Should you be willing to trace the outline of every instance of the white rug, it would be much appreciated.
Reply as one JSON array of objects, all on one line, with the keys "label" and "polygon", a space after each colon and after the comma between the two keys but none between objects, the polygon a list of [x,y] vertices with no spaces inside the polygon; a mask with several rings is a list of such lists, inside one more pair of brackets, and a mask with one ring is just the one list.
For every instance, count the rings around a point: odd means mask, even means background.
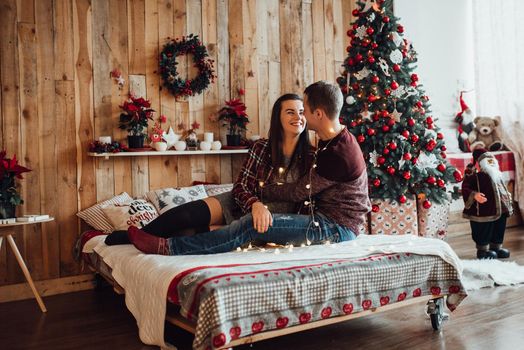
[{"label": "white rug", "polygon": [[469,291],[487,287],[492,287],[496,285],[512,285],[524,283],[524,266],[519,265],[514,262],[508,262],[497,260],[462,260],[463,268],[463,277],[462,282],[466,290]]}]

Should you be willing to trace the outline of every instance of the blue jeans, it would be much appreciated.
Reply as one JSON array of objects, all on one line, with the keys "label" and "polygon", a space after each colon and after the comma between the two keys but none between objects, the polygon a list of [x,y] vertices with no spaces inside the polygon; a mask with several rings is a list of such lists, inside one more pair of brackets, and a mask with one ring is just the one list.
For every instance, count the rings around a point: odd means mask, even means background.
[{"label": "blue jeans", "polygon": [[182,236],[169,238],[168,243],[170,255],[192,255],[222,253],[230,251],[253,242],[259,242],[266,243],[271,242],[282,245],[291,244],[297,246],[306,243],[307,238],[314,245],[328,240],[334,243],[355,239],[356,235],[349,229],[339,225],[322,215],[315,215],[315,220],[319,225],[315,226],[309,215],[287,214],[273,214],[273,225],[264,233],[259,233],[254,229],[251,214],[247,214],[238,220],[234,221],[229,225],[213,231],[190,236]]}]

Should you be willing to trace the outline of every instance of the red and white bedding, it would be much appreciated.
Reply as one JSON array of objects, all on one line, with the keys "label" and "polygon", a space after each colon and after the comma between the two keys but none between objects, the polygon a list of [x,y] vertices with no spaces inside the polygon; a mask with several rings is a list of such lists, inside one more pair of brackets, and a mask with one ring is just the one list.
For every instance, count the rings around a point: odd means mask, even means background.
[{"label": "red and white bedding", "polygon": [[460,281],[462,270],[460,261],[448,244],[440,240],[408,236],[359,236],[355,241],[323,246],[313,246],[289,250],[281,249],[279,255],[270,250],[191,256],[163,256],[142,254],[131,245],[105,246],[104,235],[89,238],[82,249],[85,254],[96,252],[112,270],[112,278],[126,290],[126,304],[137,320],[141,340],[145,343],[164,347],[164,323],[167,299],[180,305],[182,315],[197,324],[193,349],[209,349],[219,347],[234,339],[269,330],[287,327],[352,313],[421,296],[447,294],[448,307],[453,310],[467,296]]}]

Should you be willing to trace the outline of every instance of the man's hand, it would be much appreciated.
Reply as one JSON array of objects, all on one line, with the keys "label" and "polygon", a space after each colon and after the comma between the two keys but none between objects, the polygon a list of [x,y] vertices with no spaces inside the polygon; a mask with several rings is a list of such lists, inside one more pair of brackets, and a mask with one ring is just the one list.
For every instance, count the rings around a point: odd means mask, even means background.
[{"label": "man's hand", "polygon": [[252,206],[253,225],[255,229],[259,233],[263,233],[267,231],[270,226],[272,226],[273,220],[271,213],[263,204],[262,202],[255,202]]},{"label": "man's hand", "polygon": [[484,194],[479,192],[477,192],[476,194],[475,192],[474,198],[478,203],[482,204],[486,202],[487,200]]}]

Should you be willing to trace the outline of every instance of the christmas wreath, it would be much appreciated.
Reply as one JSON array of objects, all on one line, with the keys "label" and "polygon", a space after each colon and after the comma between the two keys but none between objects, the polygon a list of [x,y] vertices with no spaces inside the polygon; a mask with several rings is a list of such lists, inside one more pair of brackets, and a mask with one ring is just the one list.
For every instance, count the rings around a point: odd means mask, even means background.
[{"label": "christmas wreath", "polygon": [[[179,38],[172,40],[165,45],[160,55],[160,73],[162,77],[164,85],[175,97],[196,95],[201,93],[215,80],[213,65],[214,60],[210,59],[206,48],[201,42],[197,35],[190,34],[186,37]],[[177,70],[177,56],[192,54],[194,66],[198,68],[199,72],[197,76],[193,79],[181,79]]]}]

